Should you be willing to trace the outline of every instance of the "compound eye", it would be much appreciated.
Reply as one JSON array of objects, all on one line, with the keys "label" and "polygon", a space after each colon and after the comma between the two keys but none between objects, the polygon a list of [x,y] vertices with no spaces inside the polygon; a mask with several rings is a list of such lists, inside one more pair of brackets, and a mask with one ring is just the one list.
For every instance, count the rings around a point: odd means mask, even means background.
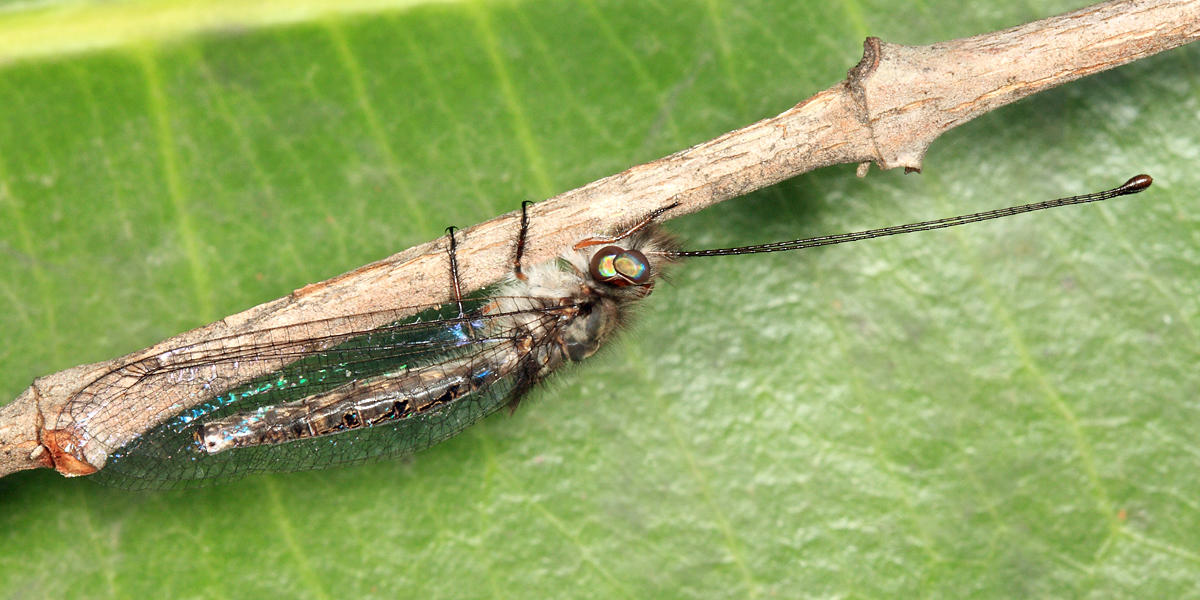
[{"label": "compound eye", "polygon": [[597,251],[590,262],[589,269],[591,276],[600,282],[619,287],[645,284],[650,276],[649,261],[644,254],[636,250],[628,250],[615,246],[606,246]]}]

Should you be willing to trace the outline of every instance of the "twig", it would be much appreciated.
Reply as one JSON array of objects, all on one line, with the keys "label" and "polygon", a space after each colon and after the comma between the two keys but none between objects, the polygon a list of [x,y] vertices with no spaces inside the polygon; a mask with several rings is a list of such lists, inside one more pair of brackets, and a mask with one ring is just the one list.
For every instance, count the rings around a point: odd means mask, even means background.
[{"label": "twig", "polygon": [[[1059,84],[1189,43],[1200,37],[1200,1],[1116,0],[998,32],[925,46],[904,46],[867,38],[863,58],[845,80],[778,115],[669,156],[596,181],[533,206],[525,260],[531,263],[548,260],[575,241],[616,227],[674,202],[680,203],[667,217],[687,214],[825,165],[857,162],[862,176],[872,161],[881,167],[919,170],[926,148],[942,133],[991,110]],[[51,467],[68,476],[88,474],[104,466],[108,451],[154,426],[159,407],[189,401],[167,387],[142,396],[113,398],[102,408],[126,424],[123,431],[100,442],[73,428],[67,410],[73,398],[98,376],[169,349],[231,335],[250,343],[267,328],[333,317],[443,301],[451,297],[444,239],[415,247],[181,335],[119,359],[74,368],[40,378],[16,400],[0,409],[0,476],[22,469]],[[458,255],[464,287],[474,291],[499,281],[511,271],[511,247],[519,222],[514,212],[459,232]]]}]

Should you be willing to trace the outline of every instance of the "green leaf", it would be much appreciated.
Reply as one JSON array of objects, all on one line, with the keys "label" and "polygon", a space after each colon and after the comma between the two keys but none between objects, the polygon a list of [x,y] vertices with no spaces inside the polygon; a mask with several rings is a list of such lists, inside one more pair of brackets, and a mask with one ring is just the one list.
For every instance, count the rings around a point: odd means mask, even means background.
[{"label": "green leaf", "polygon": [[[920,176],[875,171],[859,180],[848,165],[823,170],[669,224],[693,248],[752,243],[929,219],[1110,187],[1141,171],[1155,175],[1155,187],[1135,197],[951,230],[790,254],[694,260],[656,291],[627,335],[603,354],[543,385],[513,416],[499,415],[413,459],[321,472],[263,476],[204,490],[134,494],[38,471],[0,479],[0,582],[13,597],[846,597],[1193,596],[1200,553],[1200,405],[1200,222],[1193,208],[1200,152],[1200,48],[1188,47],[1069,84],[980,118],[935,142]],[[0,397],[14,397],[37,375],[122,354],[440,235],[446,224],[469,225],[774,114],[836,82],[858,59],[864,35],[914,45],[986,32],[1075,8],[1080,3],[831,3],[787,0],[531,2],[420,4],[267,4],[265,18],[216,1],[211,14],[184,2],[4,2],[0,7],[0,107]]]}]

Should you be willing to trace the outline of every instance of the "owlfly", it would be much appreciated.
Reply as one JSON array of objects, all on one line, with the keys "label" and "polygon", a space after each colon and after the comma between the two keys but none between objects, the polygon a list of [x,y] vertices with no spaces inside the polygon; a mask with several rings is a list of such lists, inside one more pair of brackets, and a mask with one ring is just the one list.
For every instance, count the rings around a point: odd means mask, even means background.
[{"label": "owlfly", "polygon": [[[105,462],[94,478],[128,488],[160,488],[240,477],[253,472],[311,469],[412,454],[450,437],[503,406],[515,407],[525,393],[565,364],[585,360],[610,340],[628,317],[633,306],[650,294],[663,272],[681,259],[787,251],[955,226],[1049,208],[1104,200],[1142,191],[1151,185],[1151,177],[1141,174],[1112,190],[956,217],[859,232],[733,248],[686,250],[656,222],[669,206],[616,233],[584,239],[565,250],[557,260],[533,265],[521,264],[529,225],[524,204],[511,277],[484,295],[464,298],[459,291],[453,227],[449,231],[449,270],[455,284],[454,302],[405,311],[338,317],[336,336],[321,333],[334,330],[330,319],[264,330],[249,344],[239,335],[172,349],[117,366],[84,386],[51,426],[105,447]],[[129,440],[115,441],[120,420],[134,417],[130,403],[143,390],[165,385],[179,387],[192,402],[152,416],[150,430]]]}]

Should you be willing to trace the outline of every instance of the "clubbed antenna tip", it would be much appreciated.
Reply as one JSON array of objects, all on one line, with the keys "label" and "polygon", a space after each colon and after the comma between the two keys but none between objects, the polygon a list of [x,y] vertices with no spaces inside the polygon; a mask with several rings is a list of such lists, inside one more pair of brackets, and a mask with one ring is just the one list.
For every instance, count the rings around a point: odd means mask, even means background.
[{"label": "clubbed antenna tip", "polygon": [[1140,174],[1131,178],[1116,190],[1119,194],[1131,194],[1140,192],[1148,188],[1153,182],[1152,176],[1145,174]]}]

